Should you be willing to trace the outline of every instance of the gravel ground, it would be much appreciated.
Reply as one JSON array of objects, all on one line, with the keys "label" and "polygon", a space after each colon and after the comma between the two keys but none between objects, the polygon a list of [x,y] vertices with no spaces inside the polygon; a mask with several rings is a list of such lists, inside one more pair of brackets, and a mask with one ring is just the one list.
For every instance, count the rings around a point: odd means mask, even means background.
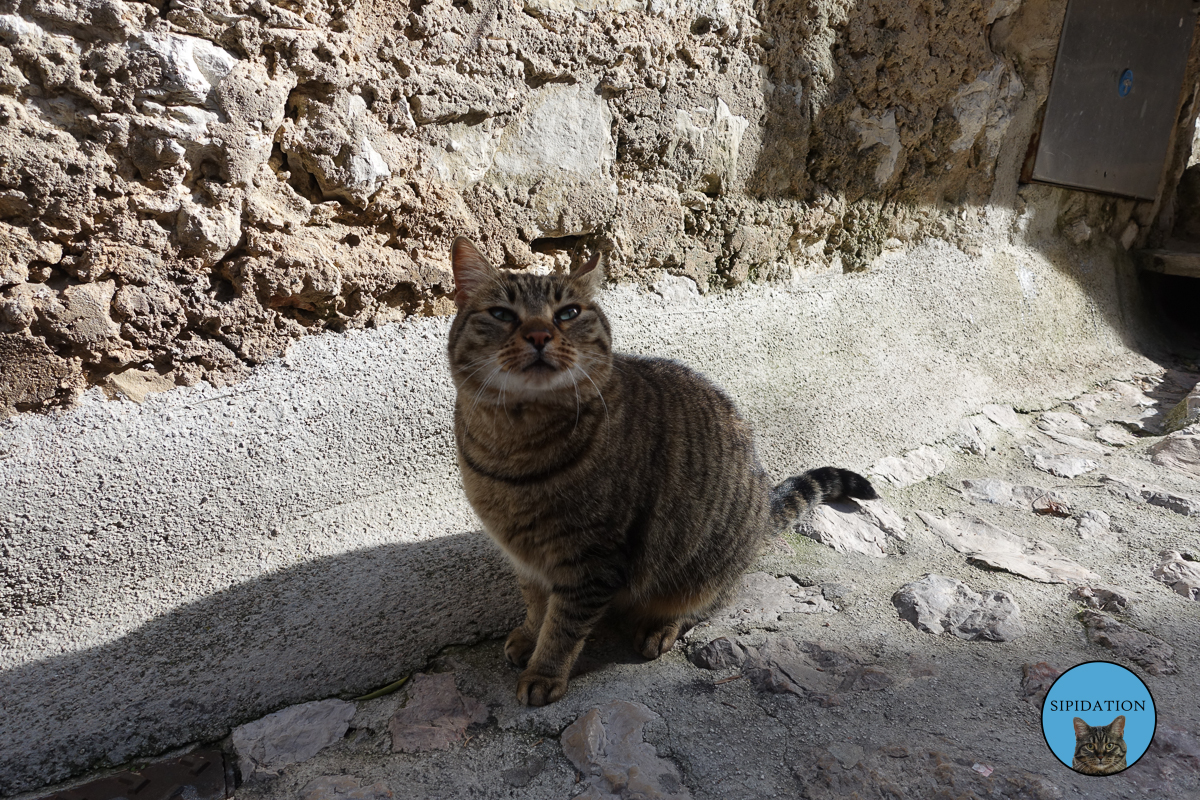
[{"label": "gravel ground", "polygon": [[[696,627],[670,654],[647,663],[628,647],[629,634],[616,621],[594,634],[565,699],[541,710],[519,707],[514,698],[516,672],[504,663],[501,640],[446,649],[422,673],[454,675],[447,700],[469,710],[434,721],[445,749],[393,753],[394,746],[421,739],[398,722],[433,700],[433,680],[418,678],[386,697],[358,702],[347,730],[315,756],[253,776],[243,760],[239,798],[435,798],[690,797],[919,798],[1200,797],[1200,721],[1193,668],[1200,658],[1200,605],[1152,577],[1163,551],[1200,554],[1200,500],[1191,515],[1125,496],[1111,478],[1154,485],[1182,505],[1200,495],[1196,476],[1152,463],[1149,452],[1161,435],[1129,436],[1125,446],[1111,448],[1095,438],[1123,438],[1104,425],[1141,418],[1151,430],[1197,379],[1195,372],[1172,370],[1126,383],[1112,382],[1047,413],[1013,413],[994,407],[982,418],[924,454],[944,470],[905,488],[879,480],[884,501],[904,519],[904,538],[886,538],[886,556],[837,551],[793,531],[759,561],[760,580],[790,588],[813,613],[788,613],[803,603],[770,607],[783,596],[759,598],[758,617],[736,605],[729,614]],[[1158,714],[1157,736],[1143,759],[1121,775],[1105,778],[1078,775],[1057,762],[1043,740],[1036,687],[1023,683],[1023,670],[1042,661],[1058,671],[1093,659],[1117,662],[1138,673],[1152,692]],[[916,512],[951,519],[959,512],[1052,547],[1128,601],[1111,617],[1166,644],[1150,656],[1089,642],[1073,583],[1046,583],[975,565],[923,522]],[[931,572],[961,581],[976,592],[1005,591],[1018,606],[1024,633],[1004,643],[925,633],[899,617],[892,599],[898,588]],[[983,477],[1056,492],[1054,514],[1036,514],[1028,502],[999,505],[970,497],[962,482]],[[1033,456],[1048,452],[1093,459],[1096,467],[1073,479],[1060,478],[1032,467]],[[714,670],[703,668],[705,645],[722,636],[751,651],[753,659]],[[1081,535],[1079,518],[1089,511],[1105,512],[1110,526]],[[807,677],[769,654],[790,651],[811,668]],[[1050,438],[1068,428],[1088,446]]]}]

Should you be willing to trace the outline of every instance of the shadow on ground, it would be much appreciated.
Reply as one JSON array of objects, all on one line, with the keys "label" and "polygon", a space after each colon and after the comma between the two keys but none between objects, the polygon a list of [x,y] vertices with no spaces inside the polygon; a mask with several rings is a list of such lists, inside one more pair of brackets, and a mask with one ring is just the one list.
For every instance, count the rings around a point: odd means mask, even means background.
[{"label": "shadow on ground", "polygon": [[[433,541],[388,545],[325,558],[249,581],[169,612],[115,641],[0,672],[0,796],[31,789],[88,769],[162,752],[191,741],[224,737],[232,727],[290,704],[321,697],[361,695],[377,687],[379,675],[401,676],[424,664],[447,643],[468,643],[503,634],[518,622],[523,609],[516,584],[502,556],[482,532],[442,536]],[[40,725],[43,720],[70,720],[69,724]],[[160,695],[162,686],[176,687],[170,695]]]}]

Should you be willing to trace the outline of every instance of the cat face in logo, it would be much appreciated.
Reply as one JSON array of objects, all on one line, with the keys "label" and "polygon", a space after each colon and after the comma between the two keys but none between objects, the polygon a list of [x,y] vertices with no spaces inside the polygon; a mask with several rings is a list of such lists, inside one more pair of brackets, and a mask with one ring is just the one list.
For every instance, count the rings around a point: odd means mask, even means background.
[{"label": "cat face in logo", "polygon": [[1126,746],[1123,735],[1126,718],[1121,714],[1106,726],[1090,726],[1082,719],[1077,717],[1073,720],[1076,737],[1076,748],[1072,768],[1084,774],[1095,775],[1108,775],[1126,769]]},{"label": "cat face in logo", "polygon": [[458,311],[450,336],[450,361],[456,385],[474,396],[501,404],[539,400],[561,393],[574,402],[577,391],[601,385],[611,366],[611,337],[608,321],[593,298],[602,280],[598,253],[569,275],[543,276],[519,273],[503,273],[493,267],[469,241],[461,237],[455,241],[452,252]]}]

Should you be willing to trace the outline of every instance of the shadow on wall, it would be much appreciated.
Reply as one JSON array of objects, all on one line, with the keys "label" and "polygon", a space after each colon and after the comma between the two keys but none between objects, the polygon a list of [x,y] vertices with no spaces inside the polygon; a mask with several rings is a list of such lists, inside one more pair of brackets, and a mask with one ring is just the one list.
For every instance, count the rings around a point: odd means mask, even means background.
[{"label": "shadow on wall", "polygon": [[[899,4],[885,0],[860,0],[838,17],[836,9],[782,0],[763,0],[755,5],[763,25],[764,63],[768,68],[761,148],[745,184],[756,197],[839,205],[840,227],[796,226],[789,249],[822,248],[826,257],[839,253],[846,271],[865,269],[883,250],[888,239],[914,243],[928,237],[945,239],[976,258],[1010,235],[1040,252],[1053,267],[1076,283],[1087,299],[1094,322],[1107,326],[1132,350],[1159,349],[1162,341],[1147,333],[1145,285],[1124,250],[1157,244],[1172,224],[1174,191],[1188,162],[1198,108],[1196,87],[1200,69],[1200,36],[1193,43],[1157,201],[1141,201],[1019,181],[1047,99],[1068,0],[950,4]],[[981,207],[1003,207],[1014,212],[1012,232],[989,229]],[[1022,292],[1030,292],[1033,275],[1016,262],[1008,265]],[[812,33],[827,30],[837,38],[828,42]]]},{"label": "shadow on wall", "polygon": [[[377,688],[379,675],[401,676],[423,665],[443,645],[473,642],[505,633],[519,622],[523,609],[516,584],[500,552],[482,532],[450,535],[426,542],[388,545],[311,562],[247,582],[166,613],[116,641],[15,668],[0,674],[0,796],[29,790],[93,767],[121,764],[136,755],[154,754],[190,741],[224,737],[231,727],[293,703],[337,695],[355,696]],[[68,720],[69,724],[41,725],[40,720]],[[161,694],[162,686],[175,687],[169,695]]]}]

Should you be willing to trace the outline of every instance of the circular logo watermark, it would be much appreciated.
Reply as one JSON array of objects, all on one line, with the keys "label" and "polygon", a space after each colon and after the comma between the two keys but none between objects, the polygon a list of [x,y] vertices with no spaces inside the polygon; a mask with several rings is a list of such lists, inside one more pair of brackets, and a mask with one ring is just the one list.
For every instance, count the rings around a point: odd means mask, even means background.
[{"label": "circular logo watermark", "polygon": [[1156,725],[1156,711],[1149,690],[1140,678],[1127,668],[1110,662],[1096,661],[1078,665],[1064,672],[1048,691],[1042,709],[1042,729],[1047,744],[1060,762],[1082,774],[1104,776],[1116,774],[1131,766],[1145,753],[1153,737]]}]

